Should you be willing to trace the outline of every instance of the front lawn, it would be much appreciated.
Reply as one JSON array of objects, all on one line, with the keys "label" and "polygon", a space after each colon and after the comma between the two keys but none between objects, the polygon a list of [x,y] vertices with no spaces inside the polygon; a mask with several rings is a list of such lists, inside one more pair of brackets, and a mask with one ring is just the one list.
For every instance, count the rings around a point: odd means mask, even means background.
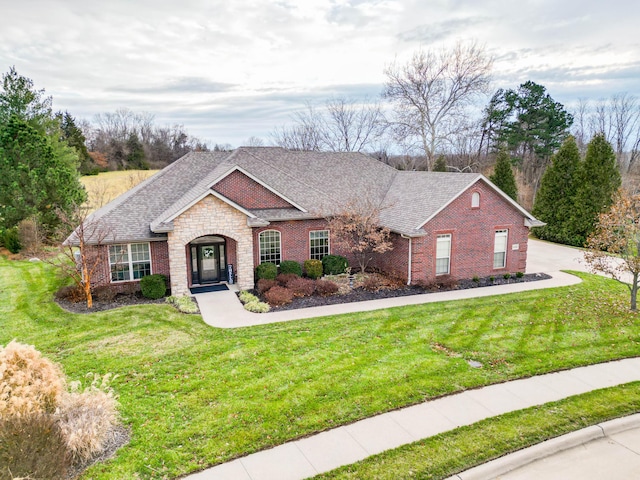
[{"label": "front lawn", "polygon": [[[132,440],[112,461],[92,467],[83,478],[170,478],[332,427],[451,392],[515,378],[640,354],[640,327],[634,314],[626,312],[628,290],[610,280],[581,273],[584,283],[570,287],[469,300],[398,308],[232,330],[220,330],[206,326],[199,316],[182,315],[168,305],[137,306],[86,315],[68,314],[51,301],[59,282],[47,265],[0,259],[0,345],[14,339],[31,344],[62,364],[71,380],[81,380],[86,372],[119,374],[113,385],[120,396],[125,422],[132,428]],[[472,368],[466,363],[471,359],[484,363],[481,369]]]}]

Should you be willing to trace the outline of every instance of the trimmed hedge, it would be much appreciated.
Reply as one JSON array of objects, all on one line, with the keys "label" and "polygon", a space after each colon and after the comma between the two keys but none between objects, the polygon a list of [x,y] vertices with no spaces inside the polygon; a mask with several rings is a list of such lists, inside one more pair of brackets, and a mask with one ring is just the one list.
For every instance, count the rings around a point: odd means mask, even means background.
[{"label": "trimmed hedge", "polygon": [[311,278],[311,279],[315,280],[321,277],[323,273],[323,265],[321,261],[314,259],[305,260],[304,265],[304,271],[307,277]]},{"label": "trimmed hedge", "polygon": [[159,274],[155,274],[142,277],[140,281],[140,286],[142,294],[145,298],[156,299],[162,298],[166,293],[167,288],[166,285],[166,276]]},{"label": "trimmed hedge", "polygon": [[299,262],[289,260],[285,260],[280,263],[279,272],[281,274],[294,274],[298,276],[302,276],[302,268]]},{"label": "trimmed hedge", "polygon": [[322,258],[323,271],[325,275],[336,275],[345,273],[348,266],[348,262],[346,258],[342,256],[336,255],[328,255]]},{"label": "trimmed hedge", "polygon": [[262,279],[266,279],[275,280],[278,273],[276,265],[270,262],[266,262],[259,264],[256,268],[256,276],[258,280]]}]

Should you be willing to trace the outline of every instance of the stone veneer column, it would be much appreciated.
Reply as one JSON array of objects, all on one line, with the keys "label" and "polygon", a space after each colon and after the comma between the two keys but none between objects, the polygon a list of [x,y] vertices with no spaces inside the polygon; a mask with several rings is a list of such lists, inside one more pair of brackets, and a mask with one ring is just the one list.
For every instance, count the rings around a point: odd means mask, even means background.
[{"label": "stone veneer column", "polygon": [[207,235],[223,235],[237,241],[237,263],[234,267],[239,287],[243,289],[253,288],[254,269],[253,254],[253,239],[252,230],[247,224],[247,216],[210,194],[173,220],[174,227],[173,231],[168,233],[168,245],[172,295],[179,295],[188,294],[188,273],[186,253],[186,245],[196,238]]}]

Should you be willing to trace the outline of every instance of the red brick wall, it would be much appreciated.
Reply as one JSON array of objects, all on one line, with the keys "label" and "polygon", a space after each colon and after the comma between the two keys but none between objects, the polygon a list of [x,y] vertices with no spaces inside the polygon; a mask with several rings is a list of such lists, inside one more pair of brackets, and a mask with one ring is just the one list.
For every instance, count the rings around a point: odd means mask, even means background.
[{"label": "red brick wall", "polygon": [[287,202],[257,182],[238,171],[234,171],[212,187],[213,189],[239,205],[246,209],[295,208]]},{"label": "red brick wall", "polygon": [[[110,270],[108,256],[108,245],[101,245],[99,246],[92,246],[88,248],[88,254],[91,259],[90,264],[98,256],[98,263],[92,277],[92,285],[95,287],[107,285],[111,285],[116,291],[125,291],[130,289],[132,284],[139,285],[139,280],[127,282],[119,282],[111,283]],[[152,274],[164,274],[167,278],[167,284],[170,285],[170,273],[168,255],[168,246],[166,241],[150,242]]]}]

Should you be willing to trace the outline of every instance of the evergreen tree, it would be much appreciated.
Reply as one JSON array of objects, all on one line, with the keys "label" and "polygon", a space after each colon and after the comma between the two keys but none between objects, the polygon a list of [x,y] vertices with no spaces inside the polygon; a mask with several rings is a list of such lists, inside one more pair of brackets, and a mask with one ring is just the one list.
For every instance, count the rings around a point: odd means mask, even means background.
[{"label": "evergreen tree", "polygon": [[621,185],[621,179],[616,160],[615,152],[603,134],[598,134],[588,143],[586,155],[578,176],[578,185],[574,201],[574,205],[569,223],[571,244],[578,246],[583,246],[587,238],[594,228],[597,222],[599,214],[607,209],[612,203],[614,194]]},{"label": "evergreen tree", "polygon": [[534,229],[535,235],[542,239],[562,243],[572,243],[568,223],[573,211],[579,173],[581,164],[580,153],[574,137],[569,136],[564,142],[559,150],[552,158],[552,162],[543,175],[539,189],[537,193],[533,210],[533,214],[548,225]]},{"label": "evergreen tree", "polygon": [[447,167],[446,160],[444,156],[445,155],[440,155],[436,160],[435,165],[434,163],[433,171],[443,172],[447,172]]},{"label": "evergreen tree", "polygon": [[145,152],[143,146],[136,133],[131,133],[128,138],[127,143],[127,169],[137,169],[148,170],[149,166],[145,158]]},{"label": "evergreen tree", "polygon": [[490,180],[512,199],[516,201],[518,196],[517,187],[511,164],[511,160],[509,155],[506,150],[501,149],[498,154],[495,169],[493,175],[490,176]]},{"label": "evergreen tree", "polygon": [[20,221],[33,215],[40,221],[47,233],[52,233],[59,220],[58,211],[70,211],[74,206],[83,203],[87,195],[78,179],[77,164],[77,157],[71,148],[42,133],[18,116],[13,115],[6,124],[0,127],[0,228],[10,228],[17,225]]},{"label": "evergreen tree", "polygon": [[66,143],[76,151],[79,163],[79,170],[82,175],[90,175],[97,174],[99,169],[93,162],[88,152],[86,145],[86,138],[80,129],[75,123],[74,117],[68,112],[60,113],[55,116],[59,121],[62,136]]}]

